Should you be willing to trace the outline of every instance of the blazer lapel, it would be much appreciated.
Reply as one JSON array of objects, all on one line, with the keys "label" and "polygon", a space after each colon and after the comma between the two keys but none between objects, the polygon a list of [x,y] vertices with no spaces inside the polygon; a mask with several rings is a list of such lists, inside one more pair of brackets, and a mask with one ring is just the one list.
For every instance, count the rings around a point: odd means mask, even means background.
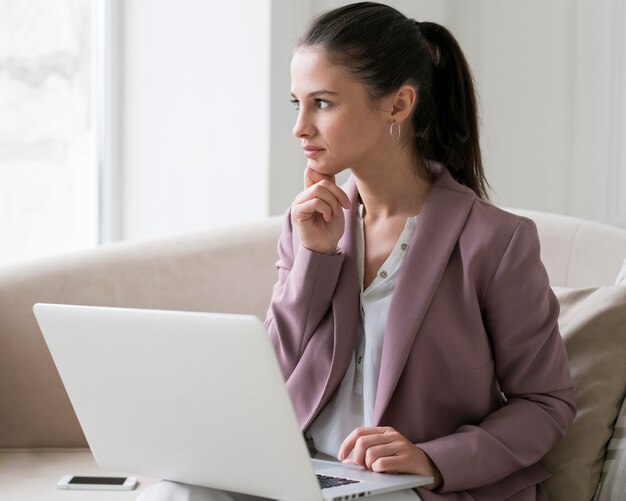
[{"label": "blazer lapel", "polygon": [[358,280],[355,232],[355,226],[358,195],[355,180],[351,177],[342,187],[351,201],[351,208],[344,211],[347,224],[343,235],[338,244],[338,248],[343,250],[345,257],[332,301],[334,320],[334,340],[333,353],[327,378],[323,385],[323,390],[314,407],[310,408],[310,412],[302,427],[305,430],[311,422],[328,402],[340,384],[348,367],[354,352],[360,312],[359,297],[360,286]]},{"label": "blazer lapel", "polygon": [[385,330],[381,360],[381,368],[377,389],[373,418],[373,425],[378,426],[397,384],[405,365],[416,335],[444,272],[447,264],[468,216],[475,198],[473,191],[457,183],[444,167],[425,200],[420,213],[417,226],[403,263],[401,273],[392,296]]},{"label": "blazer lapel", "polygon": [[342,249],[345,254],[344,263],[332,302],[335,318],[333,358],[329,378],[325,388],[324,397],[330,398],[343,378],[354,352],[360,312],[360,305],[357,263],[357,255],[355,229],[358,194],[354,178],[350,177],[348,181],[343,187],[351,202],[351,208],[344,213],[347,220],[346,229],[338,244],[338,248]]}]

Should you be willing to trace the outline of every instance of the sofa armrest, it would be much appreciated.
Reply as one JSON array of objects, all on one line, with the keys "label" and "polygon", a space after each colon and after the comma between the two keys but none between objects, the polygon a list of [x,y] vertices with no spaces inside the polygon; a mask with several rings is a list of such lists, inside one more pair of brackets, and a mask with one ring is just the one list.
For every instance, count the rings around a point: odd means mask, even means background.
[{"label": "sofa armrest", "polygon": [[117,243],[41,261],[0,268],[0,448],[39,447],[85,447],[86,442],[32,312],[32,306],[38,302],[238,313],[249,313],[264,318],[275,279],[276,243],[280,232],[281,216],[227,228],[146,240]]}]

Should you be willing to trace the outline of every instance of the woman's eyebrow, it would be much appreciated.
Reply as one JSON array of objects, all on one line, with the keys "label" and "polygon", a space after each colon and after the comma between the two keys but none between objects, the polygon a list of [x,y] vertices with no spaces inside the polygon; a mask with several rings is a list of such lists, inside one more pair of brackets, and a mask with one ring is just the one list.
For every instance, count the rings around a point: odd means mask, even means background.
[{"label": "woman's eyebrow", "polygon": [[[337,92],[325,90],[318,90],[320,91],[315,91],[308,94],[308,97],[316,97],[320,95],[339,95],[339,93]],[[295,98],[296,96],[292,93],[291,92],[291,97]]]}]

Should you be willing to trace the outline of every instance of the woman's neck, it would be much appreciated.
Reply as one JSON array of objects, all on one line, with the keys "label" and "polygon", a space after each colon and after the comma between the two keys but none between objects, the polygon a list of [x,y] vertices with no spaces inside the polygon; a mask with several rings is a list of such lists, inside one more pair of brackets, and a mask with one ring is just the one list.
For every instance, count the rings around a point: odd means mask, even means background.
[{"label": "woman's neck", "polygon": [[353,169],[356,185],[368,219],[373,220],[382,220],[398,216],[406,217],[413,216],[419,213],[423,203],[433,183],[430,179],[427,179],[423,168],[419,168],[409,156],[398,155],[396,159],[388,159],[383,163],[366,168]]}]

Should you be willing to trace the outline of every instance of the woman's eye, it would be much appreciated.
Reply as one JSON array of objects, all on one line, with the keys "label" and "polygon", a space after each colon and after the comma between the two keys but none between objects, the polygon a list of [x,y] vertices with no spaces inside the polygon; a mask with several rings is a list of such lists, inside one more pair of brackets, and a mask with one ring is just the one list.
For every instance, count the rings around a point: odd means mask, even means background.
[{"label": "woman's eye", "polygon": [[325,109],[329,107],[330,105],[331,104],[327,101],[321,99],[317,99],[316,101],[318,108],[323,109]]},{"label": "woman's eye", "polygon": [[[316,99],[315,102],[315,106],[319,109],[326,109],[330,107],[331,103],[325,100],[321,99]],[[298,100],[292,99],[291,102],[294,105],[295,109],[299,111],[301,108],[300,103]]]}]

